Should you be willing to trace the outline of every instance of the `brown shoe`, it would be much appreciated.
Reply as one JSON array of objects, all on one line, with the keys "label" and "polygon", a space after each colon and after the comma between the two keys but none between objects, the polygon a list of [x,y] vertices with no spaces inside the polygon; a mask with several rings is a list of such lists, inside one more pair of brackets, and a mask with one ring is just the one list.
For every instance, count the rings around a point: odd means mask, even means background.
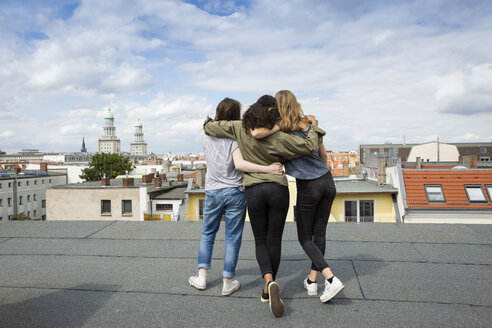
[{"label": "brown shoe", "polygon": [[282,317],[284,312],[284,305],[281,299],[280,298],[280,290],[278,284],[273,281],[268,283],[269,301],[270,309],[273,315],[277,318]]}]

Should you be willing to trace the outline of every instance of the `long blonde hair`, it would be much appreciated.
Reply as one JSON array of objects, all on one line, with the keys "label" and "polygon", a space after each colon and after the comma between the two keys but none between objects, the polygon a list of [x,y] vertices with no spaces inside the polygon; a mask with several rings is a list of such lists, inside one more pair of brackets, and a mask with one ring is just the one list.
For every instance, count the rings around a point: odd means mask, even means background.
[{"label": "long blonde hair", "polygon": [[280,116],[280,120],[279,124],[282,131],[296,131],[301,130],[300,122],[308,122],[304,115],[301,105],[297,101],[296,97],[291,91],[287,90],[282,90],[277,92],[275,96],[277,103],[278,109]]}]

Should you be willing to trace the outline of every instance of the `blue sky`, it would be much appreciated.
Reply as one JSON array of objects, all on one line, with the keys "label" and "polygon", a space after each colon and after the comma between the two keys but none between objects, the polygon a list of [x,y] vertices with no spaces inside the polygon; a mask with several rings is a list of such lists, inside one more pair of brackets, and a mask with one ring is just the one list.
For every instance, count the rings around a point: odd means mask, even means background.
[{"label": "blue sky", "polygon": [[110,106],[115,116],[116,134],[121,140],[123,150],[128,151],[133,137],[133,125],[139,117],[143,123],[144,137],[151,151],[157,153],[178,153],[201,152],[201,125],[206,115],[213,115],[217,103],[226,96],[240,100],[244,110],[261,95],[287,88],[296,94],[306,113],[314,114],[326,132],[325,147],[336,151],[357,149],[360,143],[404,142],[415,143],[432,141],[455,142],[492,141],[492,5],[490,1],[372,1],[328,1],[302,0],[277,2],[264,0],[244,1],[116,1],[86,0],[2,1],[0,5],[0,150],[12,153],[24,148],[37,148],[43,151],[78,151],[84,136],[89,151],[97,151],[97,140],[101,136],[105,109]]}]

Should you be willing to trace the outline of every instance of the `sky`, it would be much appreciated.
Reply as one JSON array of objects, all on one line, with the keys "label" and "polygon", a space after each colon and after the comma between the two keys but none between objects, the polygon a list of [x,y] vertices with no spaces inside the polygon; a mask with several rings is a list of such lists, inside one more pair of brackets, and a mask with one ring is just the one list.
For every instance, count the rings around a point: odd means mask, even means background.
[{"label": "sky", "polygon": [[129,151],[134,135],[134,123],[140,118],[149,151],[157,153],[202,153],[202,124],[207,115],[214,116],[216,105],[225,97],[238,99],[245,110],[262,95],[286,89],[295,93],[305,113],[315,115],[326,134],[323,142],[328,150],[339,151],[357,150],[360,144],[381,143],[421,143],[439,140],[443,142],[492,142],[492,1],[458,0],[359,0],[330,1],[310,0],[275,1],[271,0],[235,1],[119,0],[55,0],[35,1],[0,0],[0,149],[10,154],[30,147],[45,152],[79,152],[83,137],[88,151],[98,151],[98,140],[103,134],[104,118],[107,108],[111,108],[122,150]]}]

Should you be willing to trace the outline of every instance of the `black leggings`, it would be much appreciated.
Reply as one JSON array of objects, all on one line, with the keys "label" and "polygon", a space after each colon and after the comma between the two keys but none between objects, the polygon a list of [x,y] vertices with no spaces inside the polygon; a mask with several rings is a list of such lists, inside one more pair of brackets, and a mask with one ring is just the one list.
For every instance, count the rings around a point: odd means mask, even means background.
[{"label": "black leggings", "polygon": [[288,187],[275,183],[260,183],[246,188],[248,212],[253,233],[255,238],[256,256],[262,276],[266,274],[271,273],[275,279],[279,266],[281,257],[281,248],[282,236],[289,205],[289,192]]},{"label": "black leggings", "polygon": [[329,172],[319,178],[312,180],[304,180],[296,179],[297,191],[296,221],[299,241],[304,250],[312,262],[311,267],[312,270],[321,271],[329,266],[324,258],[326,242],[326,229],[333,201],[336,195],[336,188],[331,173]]}]

